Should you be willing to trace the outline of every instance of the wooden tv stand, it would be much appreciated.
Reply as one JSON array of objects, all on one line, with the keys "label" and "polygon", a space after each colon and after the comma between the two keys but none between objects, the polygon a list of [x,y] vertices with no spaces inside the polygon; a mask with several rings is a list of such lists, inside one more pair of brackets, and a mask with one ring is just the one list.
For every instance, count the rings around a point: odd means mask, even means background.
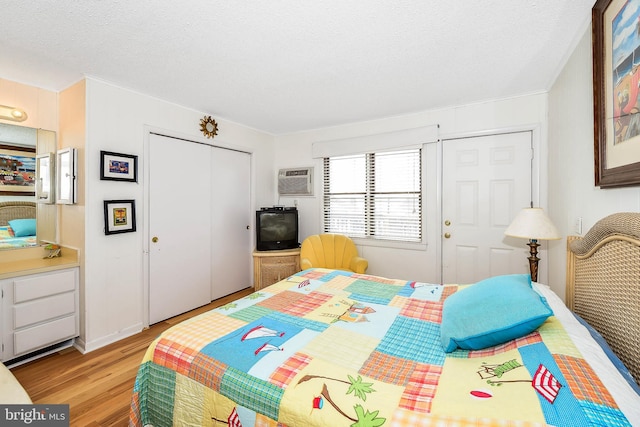
[{"label": "wooden tv stand", "polygon": [[260,251],[254,250],[253,254],[254,262],[254,288],[256,291],[279,281],[300,271],[300,248],[295,249],[266,251]]}]

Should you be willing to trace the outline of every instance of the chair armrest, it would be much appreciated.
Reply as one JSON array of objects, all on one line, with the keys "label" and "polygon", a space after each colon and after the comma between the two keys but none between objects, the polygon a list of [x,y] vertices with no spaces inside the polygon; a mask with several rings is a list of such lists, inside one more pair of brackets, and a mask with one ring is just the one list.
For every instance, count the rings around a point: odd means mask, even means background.
[{"label": "chair armrest", "polygon": [[350,269],[355,272],[358,273],[365,273],[365,272],[368,267],[368,261],[365,259],[361,257],[353,257],[350,264]]},{"label": "chair armrest", "polygon": [[306,258],[301,258],[300,261],[300,266],[301,270],[305,270],[311,268],[312,268],[312,264],[310,260]]}]

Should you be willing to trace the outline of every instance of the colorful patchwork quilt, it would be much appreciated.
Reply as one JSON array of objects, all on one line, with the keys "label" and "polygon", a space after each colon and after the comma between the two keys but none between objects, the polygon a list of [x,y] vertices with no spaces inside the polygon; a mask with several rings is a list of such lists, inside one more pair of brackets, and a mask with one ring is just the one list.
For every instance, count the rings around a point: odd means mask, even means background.
[{"label": "colorful patchwork quilt", "polygon": [[138,371],[131,402],[129,426],[349,426],[584,426],[626,426],[630,425],[610,394],[572,342],[556,316],[551,316],[538,330],[526,336],[495,347],[477,351],[459,350],[445,354],[440,338],[443,301],[464,286],[421,283],[325,269],[308,269],[248,296],[181,323],[163,333],[150,346]]}]

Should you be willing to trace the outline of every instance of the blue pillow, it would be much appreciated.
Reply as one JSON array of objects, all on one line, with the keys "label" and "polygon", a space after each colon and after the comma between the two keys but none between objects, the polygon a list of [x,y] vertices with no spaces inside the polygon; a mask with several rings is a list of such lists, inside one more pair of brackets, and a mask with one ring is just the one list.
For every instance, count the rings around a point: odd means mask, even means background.
[{"label": "blue pillow", "polygon": [[451,352],[459,348],[470,350],[477,350],[497,345],[526,335],[537,329],[553,313],[545,299],[532,289],[530,275],[507,275],[492,277],[460,290],[447,298],[443,306],[441,329],[441,341],[445,352]]},{"label": "blue pillow", "polygon": [[8,224],[14,232],[14,237],[36,236],[36,219],[16,219],[8,221]]}]

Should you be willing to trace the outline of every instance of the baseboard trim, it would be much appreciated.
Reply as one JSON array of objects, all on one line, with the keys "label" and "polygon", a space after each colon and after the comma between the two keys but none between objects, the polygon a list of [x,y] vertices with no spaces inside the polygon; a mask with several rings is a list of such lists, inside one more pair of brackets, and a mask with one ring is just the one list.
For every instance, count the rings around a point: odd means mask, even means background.
[{"label": "baseboard trim", "polygon": [[108,335],[92,341],[85,341],[81,338],[77,338],[74,345],[81,353],[85,354],[91,352],[129,337],[141,332],[143,329],[142,323],[138,323],[114,334]]}]

